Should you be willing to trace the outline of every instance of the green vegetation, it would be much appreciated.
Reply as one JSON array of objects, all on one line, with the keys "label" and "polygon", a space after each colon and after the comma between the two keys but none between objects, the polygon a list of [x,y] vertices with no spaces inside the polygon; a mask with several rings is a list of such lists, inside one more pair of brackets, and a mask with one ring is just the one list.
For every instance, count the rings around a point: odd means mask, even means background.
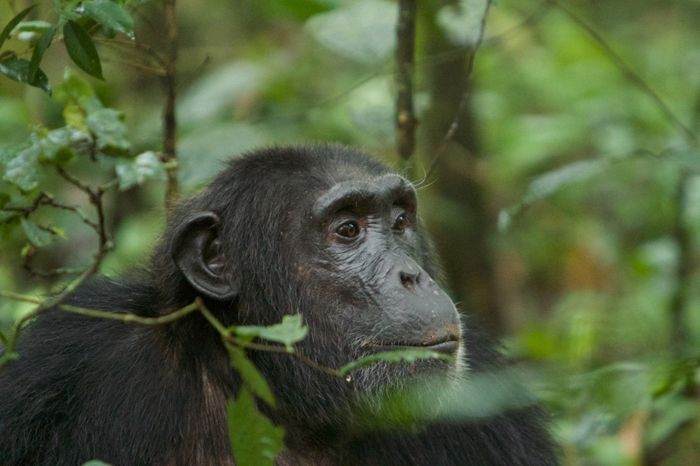
[{"label": "green vegetation", "polygon": [[[14,336],[31,315],[49,305],[38,297],[58,292],[57,299],[95,270],[112,276],[143,264],[166,217],[165,202],[198,190],[228,158],[259,145],[323,140],[361,145],[403,170],[419,187],[422,212],[444,261],[448,286],[465,311],[480,314],[491,329],[504,337],[509,354],[523,363],[525,374],[552,412],[565,465],[700,465],[700,276],[697,265],[700,223],[700,14],[696,0],[589,2],[500,0],[489,7],[484,37],[470,73],[486,1],[418,1],[413,102],[418,123],[415,155],[400,163],[394,135],[397,3],[385,0],[271,0],[178,2],[175,22],[174,1],[118,0],[27,2],[14,0],[0,6],[0,213],[0,327],[4,346],[12,348]],[[245,431],[231,432],[234,448],[248,447],[250,464],[268,464],[280,446],[281,432],[255,410],[253,395],[274,404],[270,389],[241,349],[260,336],[288,353],[306,333],[302,323],[289,318],[278,327],[218,329],[248,387],[228,409],[250,421]]]}]

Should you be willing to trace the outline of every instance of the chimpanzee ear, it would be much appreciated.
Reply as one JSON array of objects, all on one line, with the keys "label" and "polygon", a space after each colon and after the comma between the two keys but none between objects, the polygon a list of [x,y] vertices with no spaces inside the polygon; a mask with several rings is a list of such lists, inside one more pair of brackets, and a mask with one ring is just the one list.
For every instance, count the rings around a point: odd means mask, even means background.
[{"label": "chimpanzee ear", "polygon": [[218,236],[219,230],[219,218],[214,212],[199,212],[185,219],[176,231],[171,246],[171,254],[176,264],[188,281],[199,293],[205,297],[223,301],[235,298],[238,293],[238,287],[224,273],[225,259]]}]

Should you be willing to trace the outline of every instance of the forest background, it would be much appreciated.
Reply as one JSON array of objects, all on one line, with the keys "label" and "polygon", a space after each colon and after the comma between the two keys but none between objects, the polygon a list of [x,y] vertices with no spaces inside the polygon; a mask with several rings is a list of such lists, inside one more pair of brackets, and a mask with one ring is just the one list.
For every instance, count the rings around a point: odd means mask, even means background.
[{"label": "forest background", "polygon": [[[18,322],[37,309],[41,297],[61,290],[97,270],[115,277],[143,264],[164,224],[167,204],[202,187],[228,158],[258,146],[331,140],[363,147],[397,168],[418,185],[423,215],[443,261],[447,287],[464,312],[475,313],[498,335],[553,414],[555,434],[567,465],[700,465],[700,280],[698,260],[700,229],[700,4],[697,0],[537,1],[487,1],[271,0],[60,1],[32,3],[15,0],[0,5],[0,25],[10,25],[0,42],[0,192],[0,326],[6,347]],[[415,23],[415,30],[401,28],[399,10]]]}]

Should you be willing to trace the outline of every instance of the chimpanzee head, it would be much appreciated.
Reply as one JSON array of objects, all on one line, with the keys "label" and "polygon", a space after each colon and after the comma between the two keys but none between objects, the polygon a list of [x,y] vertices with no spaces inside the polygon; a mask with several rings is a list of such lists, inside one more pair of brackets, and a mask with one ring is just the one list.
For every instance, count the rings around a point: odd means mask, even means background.
[{"label": "chimpanzee head", "polygon": [[285,314],[301,313],[310,333],[296,350],[321,365],[334,368],[371,353],[406,348],[425,348],[455,356],[454,361],[424,360],[409,364],[380,363],[356,370],[347,380],[333,378],[284,355],[256,352],[250,355],[270,382],[284,412],[293,417],[310,416],[329,423],[344,415],[355,396],[398,386],[424,372],[457,373],[460,364],[461,336],[460,319],[453,303],[435,281],[436,268],[418,217],[415,188],[404,178],[364,154],[345,147],[326,145],[260,150],[237,158],[200,194],[183,205],[172,215],[170,227],[155,257],[155,268],[163,293],[171,298],[173,306],[184,305],[199,294],[227,325],[269,325],[279,322]]}]

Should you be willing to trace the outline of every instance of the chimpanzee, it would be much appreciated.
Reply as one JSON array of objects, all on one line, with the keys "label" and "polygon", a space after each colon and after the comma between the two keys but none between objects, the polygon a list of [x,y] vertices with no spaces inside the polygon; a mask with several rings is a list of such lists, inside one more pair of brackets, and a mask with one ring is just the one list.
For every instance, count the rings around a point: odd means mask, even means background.
[{"label": "chimpanzee", "polygon": [[[249,357],[270,383],[277,401],[275,409],[259,406],[277,424],[285,428],[285,447],[277,459],[277,465],[522,465],[545,466],[558,464],[542,411],[536,406],[521,406],[477,418],[437,420],[403,429],[365,428],[356,408],[361,399],[404,386],[424,374],[444,374],[467,383],[476,375],[505,367],[493,343],[457,312],[453,303],[434,280],[438,273],[427,238],[418,219],[415,188],[407,180],[361,152],[337,145],[268,148],[237,157],[206,189],[171,212],[169,224],[154,253],[148,271],[137,272],[127,280],[95,279],[79,288],[65,303],[98,310],[133,313],[152,317],[165,315],[200,298],[224,325],[271,325],[287,314],[301,314],[310,332],[295,351],[322,366],[336,368],[363,356],[394,348],[425,348],[456,356],[449,361],[437,359],[393,364],[382,362],[357,369],[348,379],[332,376],[286,354],[249,350]],[[235,465],[228,439],[225,405],[243,383],[231,366],[219,335],[198,311],[166,325],[149,326],[77,315],[54,308],[39,316],[27,329],[17,349],[20,358],[0,370],[0,465],[78,465],[92,458],[116,465]]]}]

